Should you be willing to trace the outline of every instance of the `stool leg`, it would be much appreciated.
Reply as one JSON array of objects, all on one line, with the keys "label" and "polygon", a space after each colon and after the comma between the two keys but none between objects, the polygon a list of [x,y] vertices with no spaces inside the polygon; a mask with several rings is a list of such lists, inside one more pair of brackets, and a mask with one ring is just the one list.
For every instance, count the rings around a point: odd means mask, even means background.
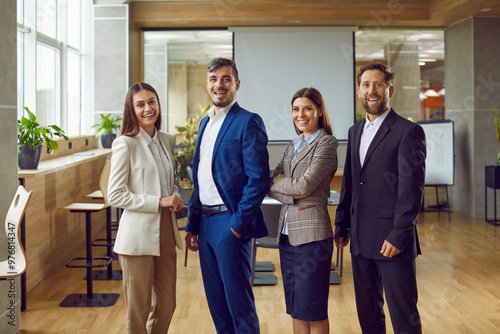
[{"label": "stool leg", "polygon": [[[112,240],[112,234],[111,227],[112,229],[111,222],[111,208],[109,205],[106,209],[106,233],[107,247],[106,245],[107,251],[107,256],[112,257],[113,257],[111,244]],[[108,279],[112,279],[113,274],[112,261],[107,268]]]},{"label": "stool leg", "polygon": [[[86,215],[86,252],[87,264],[92,265],[92,232],[91,217],[91,213],[92,212],[88,211],[84,214]],[[92,267],[88,266],[86,269],[87,273],[87,300],[93,299],[93,295],[92,272]]]},{"label": "stool leg", "polygon": [[495,188],[494,191],[494,223],[496,226],[497,222],[497,215],[496,200],[496,192],[497,192]]},{"label": "stool leg", "polygon": [[448,193],[448,187],[447,185],[445,186],[446,192],[446,200],[448,212],[448,218],[449,222],[451,220],[450,211],[451,211],[450,208]]},{"label": "stool leg", "polygon": [[435,186],[436,198],[437,203],[436,206],[438,214],[439,217],[440,214],[440,208],[439,199],[438,190],[438,186]]},{"label": "stool leg", "polygon": [[[343,274],[343,254],[344,248],[341,248],[341,252],[340,259],[341,257],[340,264],[340,276],[344,275]],[[337,255],[338,257],[338,252]]]}]

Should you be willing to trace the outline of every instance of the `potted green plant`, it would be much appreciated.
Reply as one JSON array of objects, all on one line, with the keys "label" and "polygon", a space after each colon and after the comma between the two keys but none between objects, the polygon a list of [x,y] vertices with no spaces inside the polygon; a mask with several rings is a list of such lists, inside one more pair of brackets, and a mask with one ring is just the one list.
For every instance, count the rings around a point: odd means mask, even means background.
[{"label": "potted green plant", "polygon": [[497,159],[495,165],[489,165],[485,166],[485,181],[486,187],[496,189],[500,189],[500,119],[497,110],[493,105],[493,111],[494,111],[496,131],[497,133],[497,138],[499,146],[499,151]]},{"label": "potted green plant", "polygon": [[184,142],[183,142],[177,146],[177,152],[175,157],[177,164],[177,174],[181,180],[186,180],[189,186],[192,186],[192,181],[189,175],[188,169],[192,167],[192,163],[196,146],[199,124],[202,118],[206,116],[207,111],[210,109],[211,105],[208,102],[204,105],[198,104],[196,108],[198,115],[187,117],[185,126],[177,126],[176,128],[179,133],[183,134],[184,138]]},{"label": "potted green plant", "polygon": [[57,153],[58,147],[58,143],[53,139],[55,136],[64,138],[67,142],[68,138],[60,127],[55,125],[41,126],[36,120],[36,116],[30,111],[28,107],[24,107],[24,109],[28,115],[27,119],[24,115],[18,122],[18,164],[21,169],[37,169],[41,157],[42,149],[42,142],[46,143],[48,152],[54,155]]},{"label": "potted green plant", "polygon": [[96,135],[98,138],[100,135],[103,148],[111,148],[112,143],[116,137],[114,130],[121,129],[121,125],[122,117],[111,117],[112,113],[106,115],[100,114],[101,119],[100,123],[95,124],[91,127],[98,127]]},{"label": "potted green plant", "polygon": [[500,165],[500,119],[496,108],[493,105],[493,109],[495,117],[495,123],[497,134],[497,138],[499,146],[499,150],[497,160],[495,164],[496,166]]}]

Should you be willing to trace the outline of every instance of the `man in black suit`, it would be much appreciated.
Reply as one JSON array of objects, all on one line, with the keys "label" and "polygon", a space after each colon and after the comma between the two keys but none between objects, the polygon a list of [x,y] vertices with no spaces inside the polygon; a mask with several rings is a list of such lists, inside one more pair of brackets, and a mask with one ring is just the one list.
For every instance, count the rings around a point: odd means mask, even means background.
[{"label": "man in black suit", "polygon": [[383,307],[384,302],[383,295],[384,290],[393,327],[395,333],[421,333],[421,324],[417,306],[417,290],[415,260],[420,251],[416,227],[416,218],[422,204],[424,185],[426,148],[424,131],[420,126],[399,116],[389,105],[389,100],[394,94],[394,74],[384,64],[372,63],[361,68],[357,76],[358,84],[357,93],[367,113],[367,118],[350,127],[340,201],[336,214],[334,239],[337,247],[346,247],[351,238],[351,254],[356,301],[358,317],[363,333],[386,333],[386,328]]}]

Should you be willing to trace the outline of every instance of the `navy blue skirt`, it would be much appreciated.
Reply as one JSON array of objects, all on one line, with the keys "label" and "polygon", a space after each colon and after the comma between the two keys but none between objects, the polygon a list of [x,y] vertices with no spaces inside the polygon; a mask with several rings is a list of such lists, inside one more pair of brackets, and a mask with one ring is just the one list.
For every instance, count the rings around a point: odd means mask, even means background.
[{"label": "navy blue skirt", "polygon": [[328,318],[328,309],[329,281],[333,248],[333,238],[331,237],[324,240],[317,241],[297,246],[292,246],[287,235],[281,235],[279,245],[281,268],[283,278],[286,306],[286,312],[296,319],[304,321],[321,321]]}]

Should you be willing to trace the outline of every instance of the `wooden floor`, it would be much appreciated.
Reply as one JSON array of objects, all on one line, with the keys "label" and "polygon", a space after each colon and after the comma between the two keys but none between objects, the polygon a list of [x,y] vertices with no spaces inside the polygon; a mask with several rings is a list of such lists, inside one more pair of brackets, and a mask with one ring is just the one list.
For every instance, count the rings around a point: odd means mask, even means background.
[{"label": "wooden floor", "polygon": [[[500,323],[500,228],[485,223],[483,219],[475,219],[457,212],[452,213],[452,219],[449,223],[445,213],[438,217],[436,212],[423,212],[419,217],[418,229],[423,255],[417,259],[417,271],[419,290],[419,308],[425,333],[499,333]],[[21,333],[93,333],[126,333],[126,312],[122,294],[113,308],[62,308],[58,305],[69,293],[85,293],[84,269],[69,269],[62,266],[28,293],[28,308],[21,316]],[[177,307],[169,333],[215,333],[205,298],[197,253],[189,252],[188,267],[183,267],[184,251],[178,251]],[[257,260],[271,260],[275,264],[278,284],[272,287],[254,287],[256,303],[262,333],[279,334],[291,333],[291,319],[285,312],[281,278],[277,250],[258,249]],[[344,262],[344,272],[341,285],[330,287],[329,310],[331,333],[360,333],[355,307],[350,256],[347,250]],[[123,294],[121,281],[96,281],[93,288],[96,293],[111,292]],[[392,333],[389,316],[387,316],[388,333]],[[116,260],[113,265],[119,266]]]}]

